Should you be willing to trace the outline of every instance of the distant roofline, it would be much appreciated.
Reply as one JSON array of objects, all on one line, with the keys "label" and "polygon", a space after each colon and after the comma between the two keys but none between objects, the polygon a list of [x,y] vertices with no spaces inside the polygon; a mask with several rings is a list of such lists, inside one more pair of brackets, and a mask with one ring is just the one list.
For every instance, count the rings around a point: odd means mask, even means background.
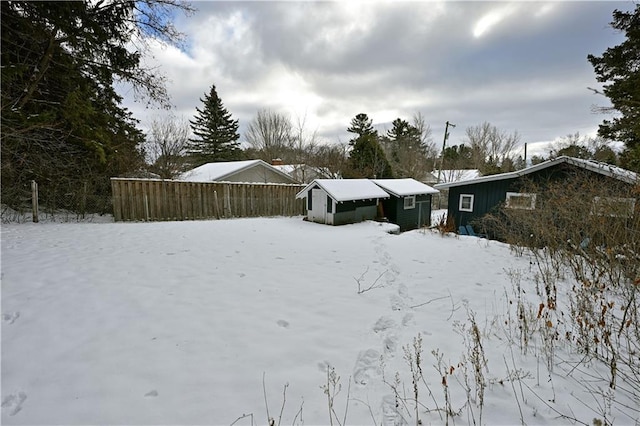
[{"label": "distant roofline", "polygon": [[293,183],[297,181],[293,177],[262,160],[258,159],[246,160],[228,161],[212,162],[207,163],[185,172],[184,175],[186,175],[201,167],[211,164],[222,164],[245,163],[225,173],[215,176],[210,176],[207,181],[224,181],[224,179],[234,174],[247,170],[260,164],[262,164],[276,173],[289,180]]},{"label": "distant roofline", "polygon": [[[231,175],[248,169],[254,167],[259,164],[263,164],[277,173],[286,178],[295,181],[291,176],[283,172],[272,165],[260,159],[254,160],[243,160],[249,162],[246,165],[235,170],[229,172],[216,178],[217,180],[222,179]],[[232,163],[235,161],[227,161],[226,163]]]}]

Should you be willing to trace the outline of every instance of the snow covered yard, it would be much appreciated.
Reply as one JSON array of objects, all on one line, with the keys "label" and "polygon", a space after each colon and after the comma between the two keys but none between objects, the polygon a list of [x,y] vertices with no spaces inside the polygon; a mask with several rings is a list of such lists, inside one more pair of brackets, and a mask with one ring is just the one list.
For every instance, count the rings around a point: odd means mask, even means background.
[{"label": "snow covered yard", "polygon": [[387,232],[395,226],[371,222],[335,227],[306,222],[297,217],[229,220],[158,223],[10,224],[2,226],[2,424],[101,424],[232,425],[267,424],[267,414],[283,424],[330,424],[329,405],[324,390],[332,367],[340,378],[332,404],[339,420],[348,424],[402,424],[403,418],[415,424],[412,377],[406,354],[415,354],[414,337],[421,336],[420,418],[423,424],[445,424],[446,390],[456,415],[448,422],[459,424],[479,423],[480,407],[469,359],[473,345],[470,319],[473,315],[482,334],[482,350],[487,360],[482,415],[483,424],[571,424],[562,414],[589,424],[598,415],[591,396],[559,369],[549,375],[541,346],[534,343],[525,357],[507,327],[516,275],[527,292],[535,294],[529,258],[514,256],[506,245],[472,237],[444,236],[432,231],[412,231],[397,236]]}]

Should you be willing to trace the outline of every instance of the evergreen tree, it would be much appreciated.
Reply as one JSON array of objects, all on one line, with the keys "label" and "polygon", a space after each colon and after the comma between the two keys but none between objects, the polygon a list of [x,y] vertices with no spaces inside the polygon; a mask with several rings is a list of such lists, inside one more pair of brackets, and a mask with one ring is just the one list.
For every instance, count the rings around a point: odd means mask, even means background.
[{"label": "evergreen tree", "polygon": [[633,12],[614,11],[611,26],[625,34],[627,40],[616,46],[608,49],[600,56],[588,55],[588,59],[591,63],[597,76],[597,81],[604,83],[603,94],[609,98],[614,110],[620,113],[619,117],[604,121],[599,127],[599,135],[612,140],[625,142],[625,150],[621,156],[621,162],[624,167],[640,172],[640,4],[636,4]]},{"label": "evergreen tree", "polygon": [[392,128],[387,132],[386,139],[386,150],[394,169],[395,173],[398,177],[410,177],[418,179],[425,179],[427,162],[426,154],[427,148],[423,141],[419,129],[413,126],[404,120],[398,118],[392,122]]},{"label": "evergreen tree", "polygon": [[443,168],[444,170],[451,169],[474,169],[473,158],[473,153],[471,149],[463,144],[459,145],[447,146],[444,151],[444,162]]},{"label": "evergreen tree", "polygon": [[73,208],[72,204],[60,205],[60,199],[72,199],[75,194],[108,195],[110,191],[109,177],[127,174],[140,169],[144,163],[141,145],[144,138],[130,112],[121,106],[121,99],[112,87],[115,80],[128,82],[136,90],[145,93],[148,98],[163,104],[168,100],[161,79],[140,64],[141,54],[126,48],[132,39],[142,40],[143,27],[151,25],[150,18],[157,19],[153,25],[157,36],[165,34],[165,40],[171,42],[178,35],[163,14],[176,2],[172,0],[160,2],[150,0],[140,3],[121,0],[98,2],[9,1],[1,2],[2,74],[1,82],[2,112],[2,201],[13,206],[21,203],[20,192],[34,179],[40,184],[41,203],[46,205],[55,199],[58,208]]},{"label": "evergreen tree", "polygon": [[1,111],[2,126],[1,145],[2,195],[3,203],[19,209],[23,204],[24,192],[31,180],[37,181],[40,189],[40,201],[43,207],[75,209],[77,198],[97,197],[110,195],[109,178],[137,171],[145,164],[141,146],[144,138],[130,112],[121,106],[121,99],[112,87],[115,80],[130,84],[133,90],[144,95],[149,100],[167,106],[168,98],[161,76],[141,64],[141,52],[129,49],[130,41],[143,48],[146,36],[175,45],[180,37],[170,22],[172,9],[192,10],[178,0],[144,0],[137,2],[126,0],[106,0],[97,2],[81,1],[68,2],[46,1],[1,1]]},{"label": "evergreen tree", "polygon": [[373,128],[372,124],[372,120],[364,113],[358,113],[351,121],[351,126],[346,130],[351,133],[355,133],[358,137],[363,136],[368,134],[377,135],[377,131]]},{"label": "evergreen tree", "polygon": [[379,142],[377,131],[373,129],[372,122],[366,114],[360,113],[351,122],[351,126],[346,130],[357,135],[350,142],[351,150],[349,154],[348,166],[344,174],[344,178],[393,178],[391,166]]},{"label": "evergreen tree", "polygon": [[196,137],[190,140],[187,149],[187,153],[193,160],[193,166],[198,166],[210,162],[236,160],[241,156],[238,128],[238,120],[233,120],[231,114],[223,105],[217,93],[214,85],[212,85],[209,94],[199,100],[203,103],[203,109],[196,108],[197,113],[194,120],[190,121],[193,133]]}]

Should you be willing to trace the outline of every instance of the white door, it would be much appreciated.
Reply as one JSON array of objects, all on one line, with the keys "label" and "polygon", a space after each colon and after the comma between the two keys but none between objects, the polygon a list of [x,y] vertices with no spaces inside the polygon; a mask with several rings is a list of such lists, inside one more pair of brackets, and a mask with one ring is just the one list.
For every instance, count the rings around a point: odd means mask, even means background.
[{"label": "white door", "polygon": [[327,197],[326,193],[319,189],[312,189],[312,210],[308,212],[309,219],[314,222],[322,223],[326,223]]}]

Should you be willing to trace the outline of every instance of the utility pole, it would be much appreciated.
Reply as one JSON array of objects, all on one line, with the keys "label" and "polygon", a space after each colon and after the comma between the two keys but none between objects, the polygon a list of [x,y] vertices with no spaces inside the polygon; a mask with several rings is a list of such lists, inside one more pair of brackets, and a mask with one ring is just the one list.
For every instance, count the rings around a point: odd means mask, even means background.
[{"label": "utility pole", "polygon": [[437,183],[440,183],[440,179],[443,166],[444,162],[444,158],[446,143],[447,140],[449,135],[448,130],[449,126],[455,128],[455,125],[450,123],[451,122],[447,121],[446,124],[444,136],[442,152],[441,157],[441,161],[438,173]]}]

